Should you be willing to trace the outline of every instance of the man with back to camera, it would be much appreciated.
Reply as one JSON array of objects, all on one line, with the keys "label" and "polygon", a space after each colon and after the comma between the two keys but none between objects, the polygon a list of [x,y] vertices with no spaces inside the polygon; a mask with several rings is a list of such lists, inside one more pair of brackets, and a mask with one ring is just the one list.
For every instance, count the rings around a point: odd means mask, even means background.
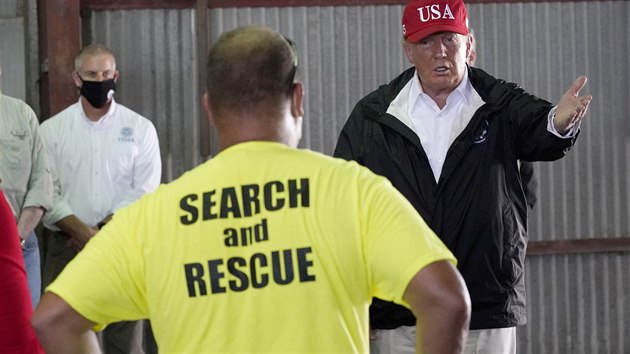
[{"label": "man with back to camera", "polygon": [[[54,186],[53,209],[45,215],[43,282],[44,287],[51,283],[103,225],[109,221],[113,213],[137,199],[144,194],[155,190],[160,183],[161,173],[161,160],[156,130],[150,121],[115,101],[113,95],[119,75],[113,53],[103,45],[93,44],[82,49],[75,59],[75,70],[71,75],[80,92],[79,101],[42,123],[41,130],[42,139],[48,153]],[[105,353],[143,353],[144,322],[124,322],[113,325],[103,332],[102,343]]]},{"label": "man with back to camera", "polygon": [[[406,197],[458,259],[458,267],[466,282],[472,300],[472,313],[465,353],[514,353],[516,349],[516,326],[527,323],[523,271],[527,238],[527,204],[518,168],[518,161],[557,160],[573,146],[579,131],[579,123],[585,115],[592,96],[577,96],[587,81],[585,76],[579,77],[555,106],[527,93],[516,85],[495,79],[482,70],[465,65],[471,46],[467,25],[467,11],[462,0],[414,0],[405,5],[402,19],[403,49],[413,67],[358,102],[341,132],[334,155],[355,160],[388,179]],[[414,347],[415,321],[411,312],[392,303],[375,299],[370,312],[374,338],[373,347],[375,353],[411,353]]]},{"label": "man with back to camera", "polygon": [[[296,148],[301,137],[304,88],[296,79],[298,57],[289,41],[275,31],[262,27],[243,27],[223,34],[210,50],[208,58],[207,93],[203,99],[205,110],[218,133],[220,152],[210,160],[116,214],[49,288],[34,316],[33,324],[48,353],[80,352],[94,346],[90,328],[123,319],[150,318],[160,351],[188,353],[213,352],[265,352],[269,353],[368,352],[368,308],[373,295],[410,307],[418,317],[418,350],[427,353],[460,353],[466,336],[469,314],[469,301],[465,285],[452,263],[453,257],[406,200],[387,181],[355,163]],[[74,282],[86,282],[88,286],[73,289]]]}]

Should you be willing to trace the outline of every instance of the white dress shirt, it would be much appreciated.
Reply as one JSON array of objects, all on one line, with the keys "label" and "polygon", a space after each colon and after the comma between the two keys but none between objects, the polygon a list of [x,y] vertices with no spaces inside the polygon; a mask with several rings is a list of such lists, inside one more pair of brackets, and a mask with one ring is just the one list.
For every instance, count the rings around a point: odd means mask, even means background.
[{"label": "white dress shirt", "polygon": [[463,79],[452,93],[448,97],[445,105],[441,110],[433,99],[423,92],[417,73],[412,80],[409,94],[407,110],[415,131],[419,138],[426,153],[436,181],[439,180],[446,155],[450,146],[457,137],[465,128],[472,118],[475,112],[485,103],[469,82],[467,70],[465,71]]},{"label": "white dress shirt", "polygon": [[[446,155],[450,146],[466,127],[475,113],[485,102],[473,87],[468,77],[468,71],[465,71],[463,79],[453,92],[449,95],[445,106],[441,110],[432,98],[424,93],[416,71],[412,80],[409,81],[389,106],[387,112],[400,120],[416,133],[420,139],[423,148],[429,160],[436,182],[439,180]],[[564,135],[559,134],[554,127],[553,120],[558,106],[554,106],[548,114],[547,131],[561,138],[573,138],[579,131],[580,123],[576,124]]]},{"label": "white dress shirt", "polygon": [[44,225],[53,230],[59,230],[54,224],[65,217],[73,214],[89,226],[93,227],[108,215],[136,200],[144,194],[155,190],[161,181],[161,161],[157,134],[154,126],[148,119],[113,101],[107,113],[96,122],[90,121],[85,114],[80,101],[41,124],[41,135],[49,157],[54,188],[53,210],[44,216]]}]

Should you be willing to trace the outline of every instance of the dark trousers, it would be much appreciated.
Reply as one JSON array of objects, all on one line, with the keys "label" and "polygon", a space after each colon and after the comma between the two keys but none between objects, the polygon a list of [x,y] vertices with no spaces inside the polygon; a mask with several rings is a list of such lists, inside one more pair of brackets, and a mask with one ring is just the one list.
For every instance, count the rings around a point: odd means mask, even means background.
[{"label": "dark trousers", "polygon": [[[99,342],[105,354],[150,354],[157,353],[157,347],[148,321],[125,321],[108,325],[98,336]],[[45,289],[61,272],[68,263],[79,253],[65,244],[69,237],[63,233],[45,229],[42,233],[41,251],[42,263],[42,289]],[[145,336],[145,327],[148,327],[147,336]]]}]

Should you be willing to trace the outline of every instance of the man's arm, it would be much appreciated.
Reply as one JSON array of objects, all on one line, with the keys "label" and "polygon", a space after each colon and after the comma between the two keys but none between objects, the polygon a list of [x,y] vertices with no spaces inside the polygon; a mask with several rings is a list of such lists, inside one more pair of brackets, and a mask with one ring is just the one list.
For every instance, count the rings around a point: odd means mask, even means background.
[{"label": "man's arm", "polygon": [[125,195],[113,208],[113,213],[137,200],[145,194],[155,191],[159,185],[161,180],[162,169],[161,160],[158,137],[154,126],[150,123],[138,147],[138,154],[134,160],[133,173],[133,187],[131,191]]},{"label": "man's arm", "polygon": [[48,354],[87,353],[101,353],[94,333],[91,329],[95,324],[87,319],[77,312],[65,301],[60,297],[50,292],[46,292],[42,298],[34,313],[32,320],[32,325],[43,347]]},{"label": "man's arm", "polygon": [[[40,134],[46,156],[49,171],[52,181],[52,208],[45,213],[42,220],[46,227],[55,227],[63,219],[70,216],[75,217],[73,211],[67,202],[62,196],[60,176],[58,168],[59,164],[57,160],[59,154],[56,147],[58,143],[57,140],[60,133],[56,127],[51,122],[47,121],[42,124],[40,128]],[[61,229],[68,234],[68,230]]]},{"label": "man's arm", "polygon": [[24,207],[20,215],[17,225],[20,239],[26,240],[35,228],[39,222],[43,214],[44,209],[40,207]]},{"label": "man's arm", "polygon": [[519,169],[520,171],[522,183],[524,190],[527,204],[530,211],[533,209],[537,201],[538,180],[534,173],[534,167],[532,162],[520,161]]},{"label": "man's arm", "polygon": [[439,261],[429,265],[421,270],[412,278],[403,298],[410,306],[416,318],[416,353],[462,353],[464,348],[469,326],[471,307],[469,295],[463,279],[455,267],[447,261]]},{"label": "man's arm", "polygon": [[162,169],[159,143],[157,133],[154,126],[150,124],[144,137],[142,146],[139,147],[139,153],[134,162],[134,192],[137,194],[134,200],[147,193],[153,192],[159,185],[161,180]]},{"label": "man's arm", "polygon": [[30,236],[42,217],[45,210],[50,210],[52,206],[53,191],[52,178],[49,170],[44,147],[42,140],[40,136],[39,125],[36,115],[28,105],[24,104],[23,107],[25,117],[28,121],[29,128],[32,136],[30,173],[29,177],[27,190],[17,224],[20,239],[25,240]]},{"label": "man's arm", "polygon": [[18,222],[18,226],[21,238],[25,239],[33,230],[37,225],[43,216],[43,212],[52,208],[53,196],[53,185],[52,178],[48,164],[46,153],[40,134],[39,125],[36,115],[30,107],[25,105],[25,114],[28,118],[29,126],[32,136],[30,173],[27,190]]},{"label": "man's arm", "polygon": [[77,250],[81,250],[89,240],[91,238],[96,234],[97,230],[90,227],[84,223],[78,218],[74,215],[69,215],[56,222],[55,225],[69,236],[69,245]]},{"label": "man's arm", "polygon": [[55,132],[51,130],[50,126],[43,124],[41,130],[42,142],[47,155],[48,166],[52,180],[52,208],[44,215],[43,220],[46,226],[56,226],[70,237],[69,242],[70,246],[78,250],[82,249],[90,238],[96,233],[96,230],[91,228],[79,219],[74,213],[68,204],[61,195],[61,186],[60,177],[57,168],[57,155],[52,142]]}]

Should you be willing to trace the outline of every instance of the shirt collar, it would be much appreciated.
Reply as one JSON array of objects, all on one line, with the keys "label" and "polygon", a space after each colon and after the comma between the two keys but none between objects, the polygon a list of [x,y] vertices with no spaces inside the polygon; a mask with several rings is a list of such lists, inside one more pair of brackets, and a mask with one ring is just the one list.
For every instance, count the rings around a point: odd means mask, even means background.
[{"label": "shirt collar", "polygon": [[[468,75],[468,71],[467,69],[464,71],[464,75],[459,85],[455,89],[448,97],[447,102],[454,98],[453,93],[462,98],[467,105],[470,105],[472,101],[472,94],[473,88],[470,82]],[[413,77],[409,93],[409,100],[408,100],[410,108],[415,106],[418,100],[422,97],[426,97],[426,99],[430,99],[430,97],[424,93],[423,89],[420,82],[418,74],[416,69]]]},{"label": "shirt collar", "polygon": [[99,123],[107,121],[113,115],[116,110],[117,104],[112,96],[112,100],[110,106],[105,114],[98,121],[94,122],[90,121],[85,112],[81,103],[81,98],[80,96],[77,105],[81,114],[81,115],[85,120],[93,123],[94,124],[99,124]]}]

